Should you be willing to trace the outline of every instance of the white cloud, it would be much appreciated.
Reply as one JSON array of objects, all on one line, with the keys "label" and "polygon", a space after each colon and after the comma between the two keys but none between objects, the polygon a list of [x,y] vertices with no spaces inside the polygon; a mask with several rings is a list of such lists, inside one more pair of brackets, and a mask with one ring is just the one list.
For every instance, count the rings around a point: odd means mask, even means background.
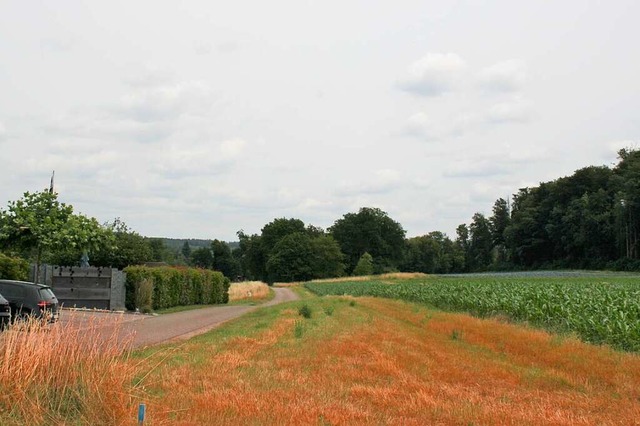
[{"label": "white cloud", "polygon": [[480,159],[474,158],[454,162],[449,165],[444,173],[444,177],[457,178],[481,178],[504,175],[510,174],[511,172],[508,162],[504,160],[500,161],[495,161],[498,159]]},{"label": "white cloud", "polygon": [[532,103],[521,97],[517,97],[508,101],[495,104],[490,107],[486,115],[486,121],[493,123],[507,123],[512,122],[521,123],[529,121],[532,119]]},{"label": "white cloud", "polygon": [[224,158],[234,158],[238,156],[243,152],[246,145],[246,141],[242,139],[229,139],[231,140],[226,140],[221,143],[219,149]]},{"label": "white cloud", "polygon": [[144,123],[176,120],[184,114],[200,115],[209,110],[213,103],[211,91],[205,83],[197,81],[187,81],[169,85],[164,85],[149,87],[141,87],[122,97],[119,105],[115,108],[115,112],[129,119]]},{"label": "white cloud", "polygon": [[2,122],[0,120],[0,141],[2,141],[7,137],[7,133],[6,128]]},{"label": "white cloud", "polygon": [[459,80],[461,71],[465,69],[466,65],[464,60],[458,55],[454,53],[428,53],[427,55],[411,65],[408,71],[408,77],[399,84],[402,89],[417,95],[428,97],[437,96],[454,90],[456,85]]},{"label": "white cloud", "polygon": [[478,81],[481,87],[487,91],[504,92],[511,92],[520,90],[524,84],[527,78],[526,69],[524,62],[512,59],[504,61],[483,69],[479,74]]},{"label": "white cloud", "polygon": [[405,124],[404,133],[425,141],[435,141],[441,138],[441,133],[436,124],[425,112],[418,112],[410,117]]},{"label": "white cloud", "polygon": [[[337,194],[341,196],[350,196],[366,194],[382,194],[391,192],[397,189],[403,185],[403,179],[401,175],[397,170],[389,169],[382,169],[377,171],[367,179],[359,182],[346,182],[338,189]],[[408,182],[404,182],[405,186]]]},{"label": "white cloud", "polygon": [[162,151],[156,160],[158,169],[174,177],[203,176],[220,175],[234,165],[241,155],[246,144],[245,140],[239,139],[232,139],[217,143],[209,143],[205,142],[185,144],[175,143]]}]

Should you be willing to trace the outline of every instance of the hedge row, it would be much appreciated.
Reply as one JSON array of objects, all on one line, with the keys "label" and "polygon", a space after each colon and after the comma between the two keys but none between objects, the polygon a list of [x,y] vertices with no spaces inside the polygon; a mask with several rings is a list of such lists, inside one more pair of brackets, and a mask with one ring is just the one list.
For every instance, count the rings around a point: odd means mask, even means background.
[{"label": "hedge row", "polygon": [[[130,266],[125,269],[126,275],[126,299],[125,304],[127,309],[132,310],[139,309],[143,311],[163,309],[175,306],[202,304],[213,304],[228,303],[229,280],[220,272],[209,270],[190,268],[162,267]],[[140,294],[145,293],[148,286],[153,287],[149,294],[151,300],[141,300]]]},{"label": "hedge row", "polygon": [[5,279],[26,281],[28,279],[29,269],[29,263],[23,259],[10,257],[0,253],[0,279]]}]

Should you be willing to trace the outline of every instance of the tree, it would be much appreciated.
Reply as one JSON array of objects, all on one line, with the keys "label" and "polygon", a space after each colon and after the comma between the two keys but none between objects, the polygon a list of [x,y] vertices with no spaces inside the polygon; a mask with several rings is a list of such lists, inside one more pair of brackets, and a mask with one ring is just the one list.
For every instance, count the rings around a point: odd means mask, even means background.
[{"label": "tree", "polygon": [[212,269],[213,265],[213,256],[210,248],[201,247],[196,249],[192,252],[191,259],[192,264],[197,267],[205,269]]},{"label": "tree", "polygon": [[469,261],[469,266],[471,270],[484,270],[491,264],[492,260],[491,256],[493,245],[489,222],[484,215],[480,213],[476,213],[473,217],[469,229],[470,236],[469,241],[468,257]]},{"label": "tree", "polygon": [[268,259],[266,267],[270,283],[278,281],[284,282],[303,281],[310,280],[313,276],[313,268],[311,262],[313,252],[311,243],[311,239],[307,234],[300,232],[287,235],[278,241]]},{"label": "tree", "polygon": [[234,279],[239,274],[240,270],[238,262],[232,255],[229,245],[225,242],[215,239],[211,244],[211,249],[213,256],[213,269],[222,272],[228,279]]},{"label": "tree", "polygon": [[237,234],[238,235],[240,247],[237,251],[237,257],[240,261],[240,263],[244,276],[253,280],[266,280],[266,263],[267,261],[265,251],[263,247],[261,236],[256,234],[250,235],[245,234],[241,229]]},{"label": "tree", "polygon": [[151,261],[156,262],[165,262],[170,263],[173,259],[173,255],[164,243],[163,239],[159,238],[145,238],[150,249],[151,257]]},{"label": "tree", "polygon": [[449,239],[443,232],[435,231],[426,235],[408,239],[402,270],[409,272],[438,273],[447,273],[457,271],[461,271],[464,265],[464,255],[454,242]]},{"label": "tree", "polygon": [[98,266],[107,266],[119,269],[123,269],[128,266],[141,264],[151,261],[152,257],[151,249],[145,237],[142,236],[128,227],[126,223],[119,218],[115,218],[112,223],[106,223],[104,226],[112,232],[114,239],[112,244],[97,252],[93,257],[91,263]]},{"label": "tree", "polygon": [[277,218],[263,227],[261,231],[261,242],[266,258],[270,256],[271,252],[279,241],[288,235],[296,233],[306,233],[304,222],[298,219],[292,218],[288,219],[284,218]]},{"label": "tree", "polygon": [[508,202],[502,198],[495,201],[492,211],[493,213],[489,220],[489,226],[492,238],[492,242],[494,247],[495,261],[496,264],[502,264],[507,261],[507,253],[505,243],[505,231],[510,222],[510,214]]},{"label": "tree", "polygon": [[338,220],[334,224],[329,230],[330,233],[340,245],[342,252],[346,255],[347,272],[353,271],[358,261],[366,251],[375,259],[374,272],[382,272],[397,268],[402,260],[404,248],[405,231],[400,224],[389,217],[387,213],[377,208],[369,208],[365,207],[360,209],[358,213],[348,213]]},{"label": "tree", "polygon": [[54,254],[72,251],[79,253],[96,251],[109,242],[111,235],[93,218],[73,214],[73,206],[58,201],[58,194],[49,190],[44,190],[40,192],[25,192],[20,200],[10,202],[7,209],[0,211],[0,246],[13,252],[18,252],[34,260],[36,267],[35,280],[39,275],[40,264],[53,258]]},{"label": "tree", "polygon": [[466,224],[460,224],[456,229],[456,236],[455,244],[462,255],[463,263],[461,270],[465,271],[469,271],[469,230]]},{"label": "tree", "polygon": [[373,257],[366,251],[360,258],[357,263],[353,271],[353,275],[358,276],[363,276],[372,275],[374,272],[374,266]]},{"label": "tree", "polygon": [[338,277],[344,275],[344,264],[343,262],[344,256],[340,250],[340,246],[334,238],[328,235],[318,235],[310,240],[311,246],[311,257],[310,261],[313,279]]},{"label": "tree", "polygon": [[187,261],[190,259],[191,253],[192,251],[188,241],[185,241],[181,250],[182,255],[183,255],[185,260]]}]

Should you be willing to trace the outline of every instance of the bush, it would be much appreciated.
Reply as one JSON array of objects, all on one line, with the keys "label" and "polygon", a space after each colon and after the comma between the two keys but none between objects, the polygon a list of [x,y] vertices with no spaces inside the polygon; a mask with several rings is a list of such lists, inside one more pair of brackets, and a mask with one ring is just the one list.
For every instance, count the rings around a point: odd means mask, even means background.
[{"label": "bush", "polygon": [[29,267],[29,263],[23,259],[10,257],[0,253],[0,279],[4,279],[25,281],[28,279]]},{"label": "bush", "polygon": [[204,304],[213,304],[228,303],[229,280],[224,277],[221,272],[192,268],[132,266],[125,269],[127,274],[126,285],[126,307],[130,310],[140,309],[144,308],[137,299],[137,292],[144,280],[148,280],[151,284],[151,306],[153,310],[169,308],[174,306]]},{"label": "bush", "polygon": [[358,276],[363,276],[372,275],[374,271],[373,258],[369,253],[365,252],[360,258],[356,266],[353,271],[353,275]]},{"label": "bush", "polygon": [[140,312],[145,313],[149,313],[152,311],[153,301],[153,283],[151,279],[146,278],[139,282],[135,284],[135,292],[136,306]]},{"label": "bush", "polygon": [[309,319],[312,315],[312,311],[310,307],[306,304],[303,305],[303,306],[299,308],[298,313],[305,318]]}]

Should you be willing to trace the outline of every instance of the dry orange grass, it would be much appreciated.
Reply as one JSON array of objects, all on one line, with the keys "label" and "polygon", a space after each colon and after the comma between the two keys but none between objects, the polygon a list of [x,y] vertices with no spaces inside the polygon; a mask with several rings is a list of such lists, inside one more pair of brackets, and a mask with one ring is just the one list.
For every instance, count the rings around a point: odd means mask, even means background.
[{"label": "dry orange grass", "polygon": [[268,285],[259,281],[246,281],[248,282],[233,283],[230,285],[229,292],[229,301],[248,300],[258,300],[267,298],[270,294],[270,290]]},{"label": "dry orange grass", "polygon": [[[179,361],[158,369],[155,391],[163,397],[150,405],[151,424],[191,425],[196,424],[377,424],[590,425],[637,424],[640,413],[640,358],[514,325],[456,314],[440,313],[400,302],[381,299],[356,299],[355,307],[338,298],[305,300],[314,310],[314,319],[304,321],[305,332],[302,338],[296,339],[293,332],[295,322],[300,320],[295,309],[284,309],[269,328],[260,327],[243,336],[205,342],[193,341],[182,346]],[[322,313],[322,307],[330,304],[336,308],[331,317]]]},{"label": "dry orange grass", "polygon": [[7,425],[46,424],[125,424],[135,417],[133,396],[137,391],[132,382],[138,367],[127,360],[124,342],[119,337],[117,328],[111,328],[107,335],[99,333],[100,324],[89,324],[79,328],[59,323],[45,326],[35,322],[15,324],[0,334],[0,424]]}]

